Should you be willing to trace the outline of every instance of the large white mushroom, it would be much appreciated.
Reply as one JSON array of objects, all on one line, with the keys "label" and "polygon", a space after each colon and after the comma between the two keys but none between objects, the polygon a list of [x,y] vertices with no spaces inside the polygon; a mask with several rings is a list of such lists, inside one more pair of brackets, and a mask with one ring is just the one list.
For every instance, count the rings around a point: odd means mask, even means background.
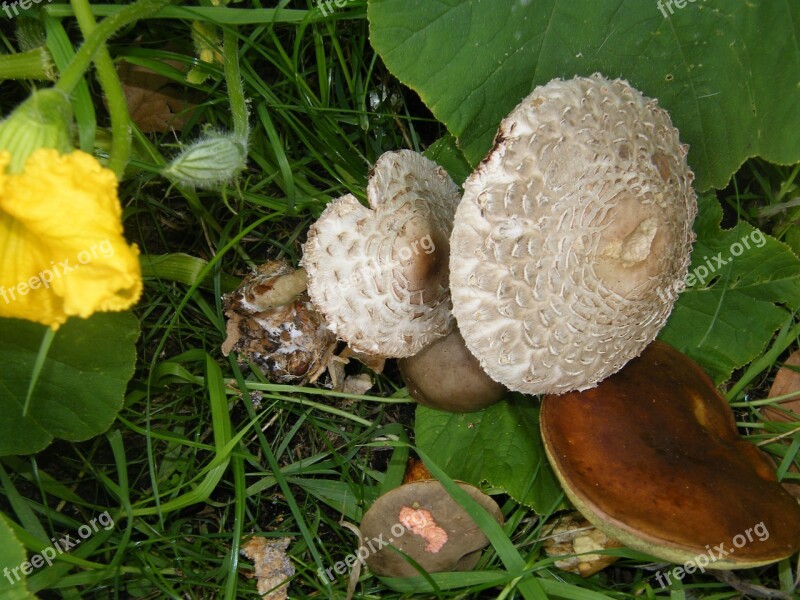
[{"label": "large white mushroom", "polygon": [[691,228],[697,209],[692,174],[686,163],[687,146],[682,145],[666,111],[623,81],[596,76],[553,81],[535,89],[501,123],[493,149],[465,182],[463,199],[458,208],[451,239],[450,276],[453,311],[466,344],[488,374],[511,389],[531,394],[556,393],[590,388],[634,358],[653,340],[671,312],[674,298],[663,292],[685,277],[694,235]]},{"label": "large white mushroom", "polygon": [[388,357],[411,356],[432,341],[447,334],[453,326],[448,283],[449,240],[455,210],[460,198],[460,191],[445,170],[416,152],[402,150],[383,154],[375,164],[369,178],[367,192],[370,209],[362,205],[350,194],[332,201],[309,230],[302,263],[308,274],[308,292],[314,304],[325,316],[331,330],[352,348],[361,352]]}]

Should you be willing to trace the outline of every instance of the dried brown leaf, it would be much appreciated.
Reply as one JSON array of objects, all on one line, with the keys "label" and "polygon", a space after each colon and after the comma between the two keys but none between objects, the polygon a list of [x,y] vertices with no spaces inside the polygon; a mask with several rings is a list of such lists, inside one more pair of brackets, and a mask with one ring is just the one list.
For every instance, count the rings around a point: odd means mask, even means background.
[{"label": "dried brown leaf", "polygon": [[196,106],[187,97],[185,89],[177,85],[169,78],[144,67],[121,61],[117,69],[132,121],[145,133],[164,132],[182,129]]},{"label": "dried brown leaf", "polygon": [[[794,416],[788,415],[784,412],[770,406],[762,407],[763,419],[782,422],[795,422],[800,421],[800,372],[796,369],[800,368],[800,349],[791,354],[777,373],[767,397],[771,398],[793,394],[797,395],[778,402],[781,409],[790,411]],[[785,482],[784,487],[796,498],[800,501],[800,484]],[[790,471],[797,472],[797,468],[791,466]],[[787,443],[791,440],[787,439]]]}]

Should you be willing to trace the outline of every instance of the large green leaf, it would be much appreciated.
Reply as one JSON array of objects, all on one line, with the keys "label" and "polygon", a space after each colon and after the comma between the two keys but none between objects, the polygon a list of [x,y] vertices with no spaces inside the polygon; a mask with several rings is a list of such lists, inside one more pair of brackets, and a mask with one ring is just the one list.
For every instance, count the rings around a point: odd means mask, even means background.
[{"label": "large green leaf", "polygon": [[[692,285],[680,293],[672,315],[658,337],[696,359],[717,383],[728,379],[734,369],[747,363],[763,351],[775,331],[789,318],[791,313],[800,309],[800,262],[787,246],[742,221],[732,229],[721,230],[722,209],[714,196],[699,197],[699,213],[694,225],[698,238],[694,246],[687,283]],[[664,290],[664,296],[676,297],[676,290]]]},{"label": "large green leaf", "polygon": [[417,409],[415,433],[417,446],[424,452],[430,454],[450,477],[477,485],[484,481],[505,491],[517,501],[532,508],[541,514],[550,512],[556,507],[562,494],[561,489],[546,459],[539,432],[538,409],[533,398],[515,394],[500,402],[475,413],[457,414],[435,410],[420,405]]},{"label": "large green leaf", "polygon": [[139,334],[139,322],[131,313],[98,313],[88,319],[70,319],[57,332],[46,358],[26,412],[25,404],[34,365],[46,327],[31,322],[13,319],[0,319],[0,411],[0,455],[32,453],[43,449],[56,437],[72,441],[86,440],[106,430],[112,423],[122,405],[126,385],[133,373],[135,361],[135,342]]},{"label": "large green leaf", "polygon": [[0,574],[0,599],[5,600],[35,600],[35,596],[28,591],[24,569],[30,572],[31,564],[26,565],[26,556],[24,547],[12,530],[5,516],[0,512]]},{"label": "large green leaf", "polygon": [[684,142],[690,143],[689,163],[696,172],[698,190],[722,187],[746,158],[758,155],[778,164],[800,161],[800,140],[795,127],[800,120],[800,86],[796,83],[800,65],[800,3],[793,0],[710,0],[691,2],[678,9],[672,2],[649,0],[522,0],[515,2],[485,0],[370,0],[368,11],[372,43],[391,72],[420,95],[423,101],[459,140],[469,162],[474,166],[489,150],[499,122],[532,88],[553,78],[602,73],[610,77],[622,77],[669,110]]}]

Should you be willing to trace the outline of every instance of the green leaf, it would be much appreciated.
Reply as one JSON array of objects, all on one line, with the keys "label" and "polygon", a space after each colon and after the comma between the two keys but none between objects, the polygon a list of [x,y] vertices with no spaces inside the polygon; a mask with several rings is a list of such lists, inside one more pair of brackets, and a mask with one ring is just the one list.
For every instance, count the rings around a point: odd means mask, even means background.
[{"label": "green leaf", "polygon": [[0,577],[0,597],[4,600],[32,600],[37,598],[27,590],[26,577],[21,567],[27,560],[24,547],[12,530],[4,514],[0,513],[0,570],[4,575]]},{"label": "green leaf", "polygon": [[[717,383],[729,378],[733,370],[746,364],[763,351],[776,331],[783,325],[794,311],[800,310],[800,261],[786,245],[743,222],[731,229],[721,230],[722,209],[714,196],[699,197],[699,214],[694,226],[698,238],[693,250],[686,290],[679,294],[673,313],[658,337],[691,357],[701,365]],[[664,296],[675,297],[677,290],[664,290]]]},{"label": "green leaf", "polygon": [[451,134],[446,134],[428,147],[423,154],[441,166],[446,170],[457,185],[461,186],[472,170],[463,153],[457,145],[457,141]]},{"label": "green leaf", "polygon": [[[472,571],[470,572],[457,572],[429,573],[428,577],[437,585],[439,590],[449,590],[482,586],[487,588],[503,586],[511,580],[512,576],[502,571]],[[427,579],[421,576],[400,578],[380,577],[381,582],[394,591],[409,594],[433,593],[435,590]]]},{"label": "green leaf", "polygon": [[363,506],[370,506],[378,496],[377,488],[373,486],[363,486],[357,489],[352,483],[323,479],[288,477],[287,482],[298,486],[348,519],[355,522],[360,522],[363,512]]},{"label": "green leaf", "polygon": [[416,443],[421,450],[435,457],[438,465],[452,478],[476,485],[486,482],[507,492],[512,498],[542,514],[547,514],[555,508],[561,497],[561,489],[547,462],[539,433],[538,408],[531,397],[512,395],[510,397],[481,411],[465,414],[455,414],[418,406],[416,414]]},{"label": "green leaf", "polygon": [[470,164],[474,165],[488,152],[500,120],[535,87],[557,77],[566,78],[600,72],[609,77],[621,77],[668,109],[690,150],[689,163],[696,172],[698,189],[721,188],[747,157],[759,156],[782,165],[800,160],[800,137],[791,125],[800,122],[800,91],[795,74],[800,71],[800,3],[787,1],[747,2],[743,0],[691,2],[680,9],[670,3],[672,14],[655,1],[619,0],[614,2],[537,0],[513,2],[446,0],[371,0],[368,9],[371,42],[391,72],[418,93],[430,110],[458,139]]},{"label": "green leaf", "polygon": [[[169,281],[175,281],[192,286],[196,285],[210,289],[214,289],[213,273],[205,273],[209,261],[182,253],[173,253],[162,255],[140,255],[140,261],[143,278],[154,278]],[[220,273],[220,287],[222,292],[229,292],[237,288],[241,282],[240,278]]]},{"label": "green leaf", "polygon": [[35,386],[27,412],[24,413],[25,400],[41,340],[46,330],[44,326],[23,320],[0,319],[0,410],[0,455],[33,453],[43,449],[56,437],[72,441],[86,440],[108,429],[122,405],[127,382],[133,374],[135,359],[135,342],[139,334],[139,322],[131,313],[98,313],[88,319],[71,318],[57,331]]}]

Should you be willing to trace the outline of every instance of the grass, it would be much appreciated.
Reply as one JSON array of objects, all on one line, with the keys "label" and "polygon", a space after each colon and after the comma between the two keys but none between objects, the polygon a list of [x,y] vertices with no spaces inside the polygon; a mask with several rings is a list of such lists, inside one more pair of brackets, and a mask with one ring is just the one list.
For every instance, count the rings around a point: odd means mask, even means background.
[{"label": "grass", "polygon": [[[37,455],[0,458],[0,509],[20,525],[17,532],[31,553],[42,550],[41,540],[73,532],[108,510],[114,526],[101,528],[50,567],[33,572],[28,586],[43,598],[258,598],[251,563],[239,554],[243,540],[252,535],[291,539],[288,552],[296,572],[289,583],[292,598],[346,598],[348,577],[325,583],[316,573],[350,554],[359,543],[345,522],[355,523],[386,481],[394,481],[402,471],[414,412],[395,366],[390,363],[367,396],[340,395],[322,387],[304,388],[270,383],[220,353],[225,330],[220,297],[254,266],[269,259],[284,258],[296,265],[307,228],[331,199],[349,192],[363,199],[368,168],[383,151],[401,148],[424,149],[445,133],[416,97],[388,74],[369,46],[364,0],[353,0],[321,19],[310,2],[281,2],[279,7],[294,10],[274,23],[275,13],[204,7],[193,16],[236,26],[242,82],[249,104],[252,139],[248,167],[236,183],[220,191],[195,191],[171,185],[158,172],[179,149],[208,130],[233,129],[221,64],[197,66],[187,14],[177,6],[122,33],[109,46],[113,59],[151,68],[193,94],[197,107],[180,133],[134,135],[134,156],[121,187],[127,236],[141,247],[147,280],[145,295],[135,311],[142,324],[137,367],[117,421],[106,434],[78,444],[58,441]],[[666,568],[628,550],[610,551],[623,557],[614,566],[586,580],[554,568],[542,550],[542,526],[548,515],[538,516],[494,490],[508,523],[503,529],[484,524],[493,542],[473,574],[437,578],[438,592],[391,591],[377,578],[361,573],[354,598],[600,598],[736,598],[760,585],[781,589],[787,598],[797,586],[797,557],[773,567],[739,573],[736,580],[720,581],[709,574],[693,576],[664,590],[653,581],[656,570]],[[719,193],[731,220],[746,219],[798,249],[796,238],[798,167],[777,167],[753,160],[744,166],[730,188]],[[798,339],[786,333],[753,371],[735,375],[746,380],[735,399],[763,398],[769,382]],[[105,140],[107,117],[93,80],[78,99],[79,136],[98,127],[98,146]],[[53,36],[78,40],[68,4],[49,4],[44,22]],[[736,404],[742,432],[761,443],[775,436],[742,403]],[[0,88],[0,108],[4,114],[28,93],[30,85],[5,83]],[[4,22],[0,42],[7,50],[16,47],[15,32]],[[791,447],[772,448],[799,465],[797,435]],[[184,72],[193,67],[208,77],[188,85]],[[95,14],[109,14],[114,6],[100,6]],[[510,573],[535,573],[535,577],[513,578]]]}]

